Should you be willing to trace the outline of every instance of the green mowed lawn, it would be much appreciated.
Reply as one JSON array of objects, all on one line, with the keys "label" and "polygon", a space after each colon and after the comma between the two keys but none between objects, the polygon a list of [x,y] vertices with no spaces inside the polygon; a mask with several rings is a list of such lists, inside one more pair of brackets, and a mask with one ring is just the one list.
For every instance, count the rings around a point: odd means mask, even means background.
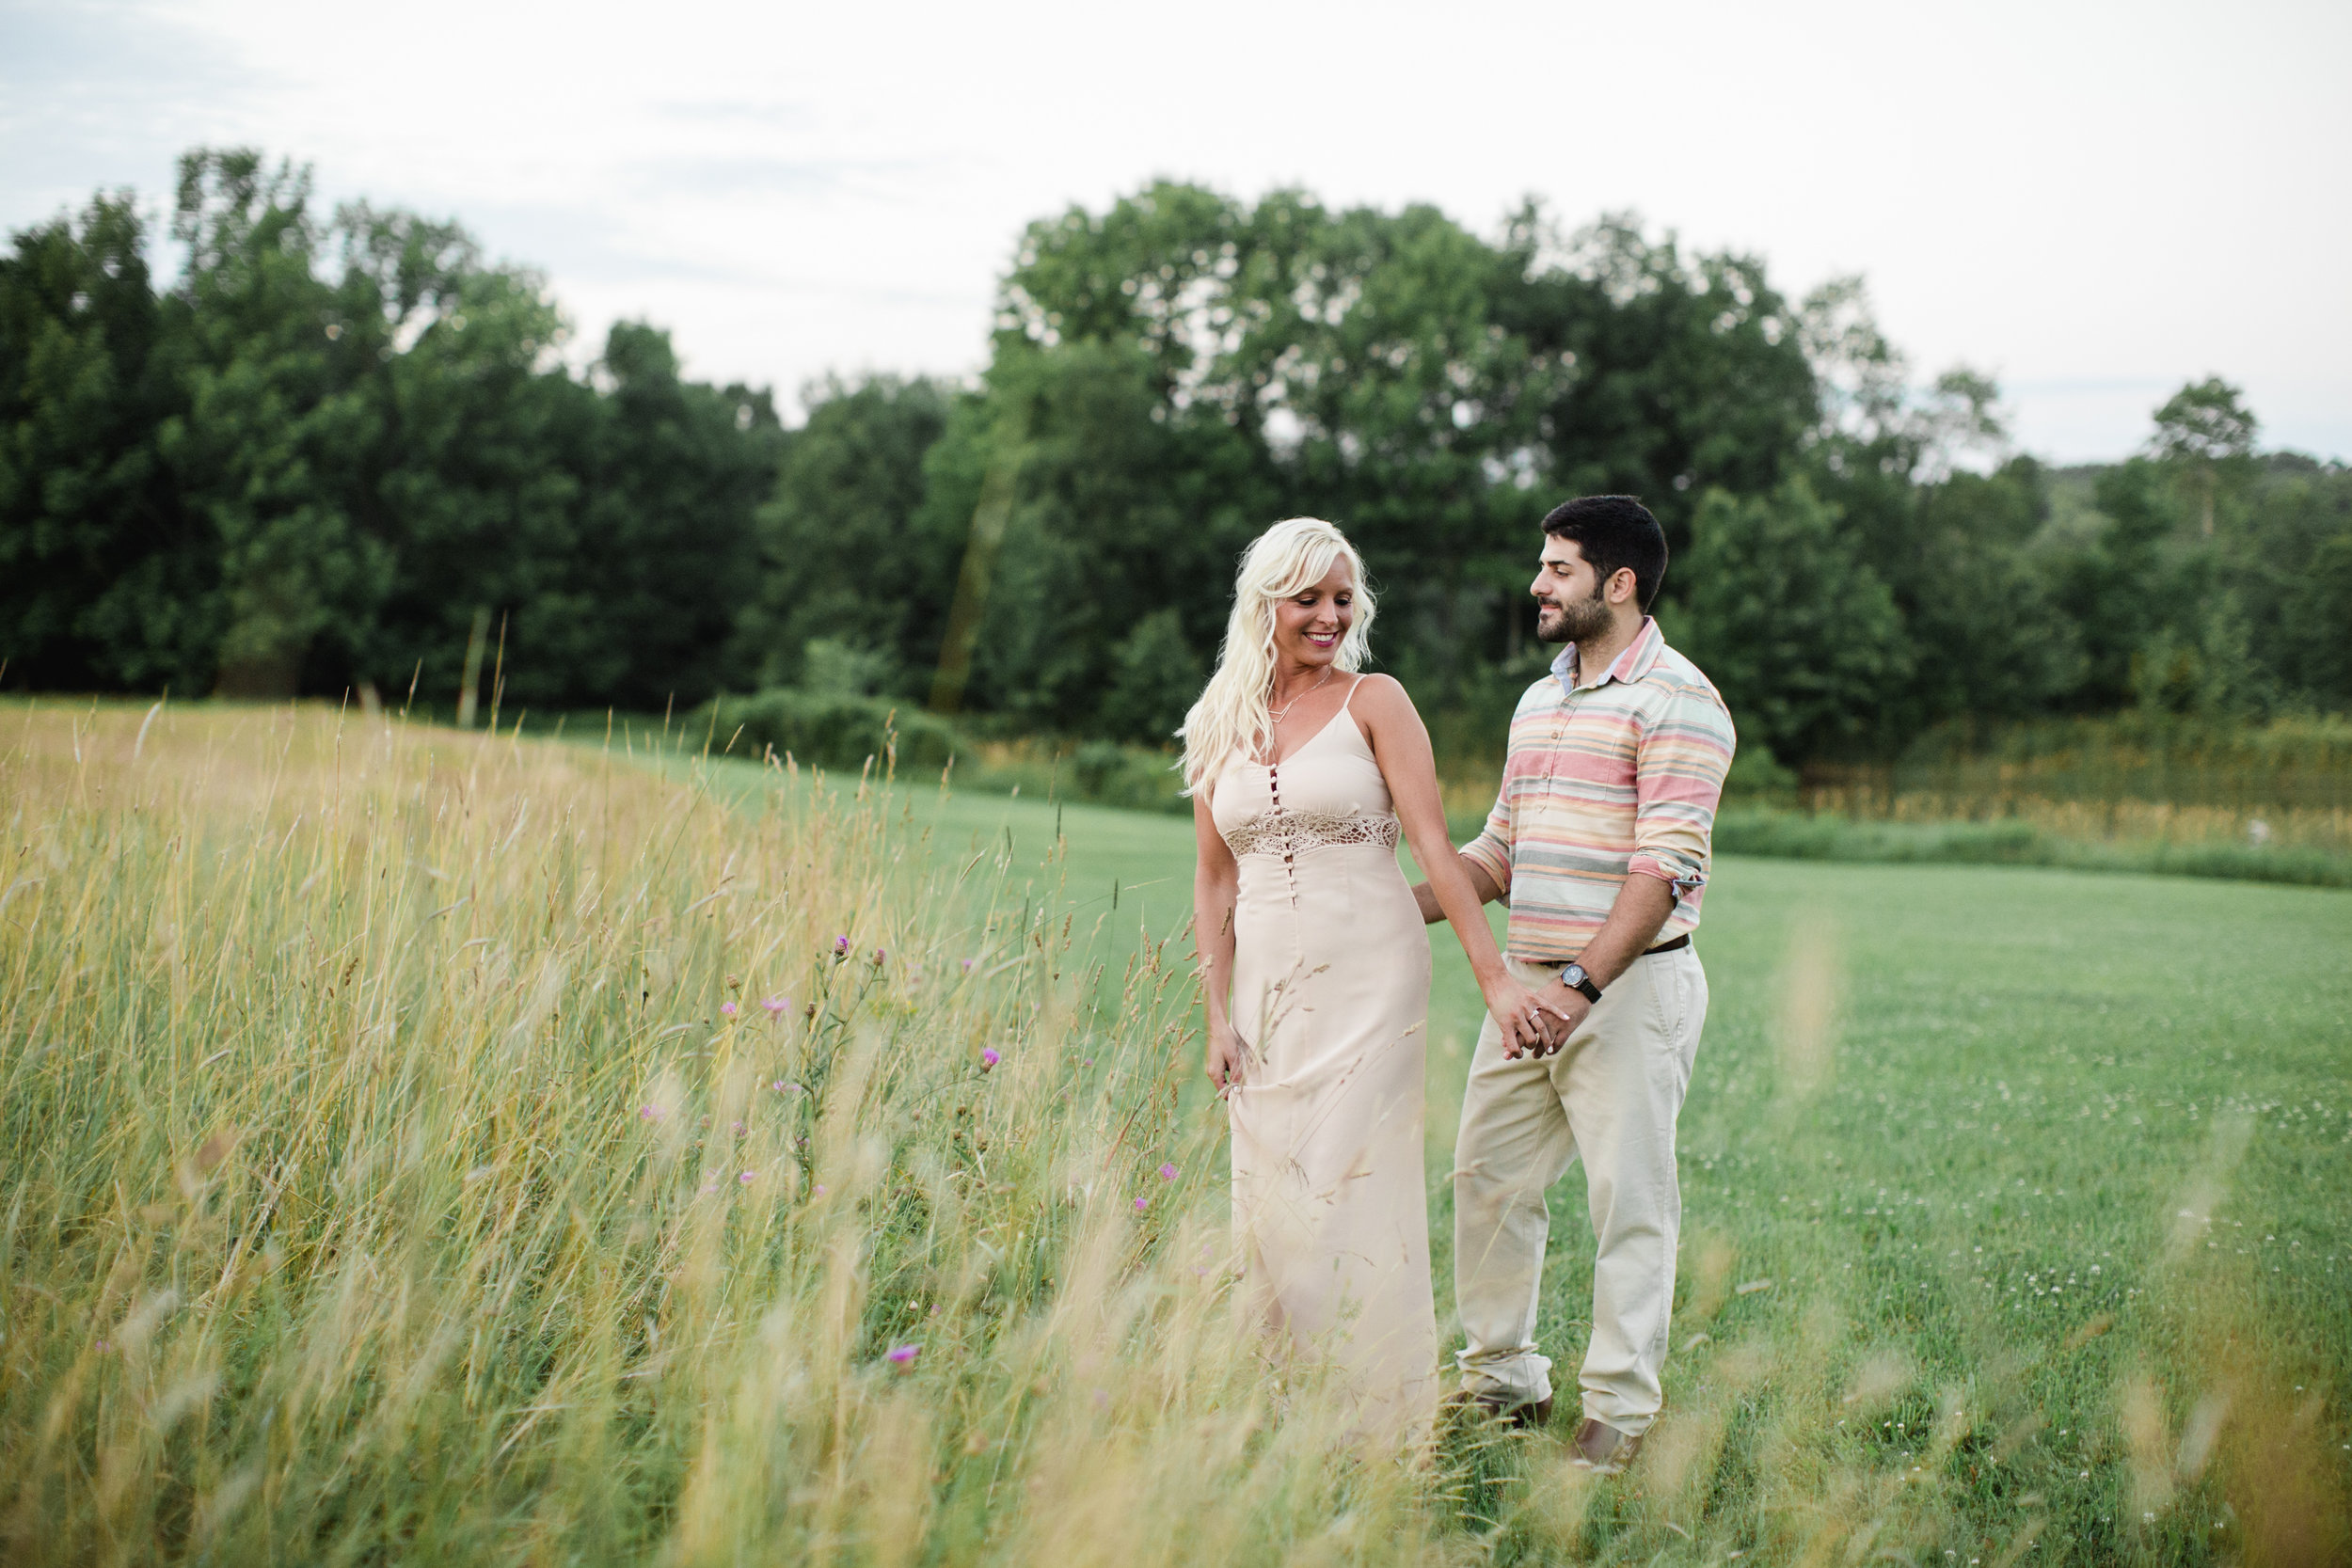
[{"label": "green mowed lawn", "polygon": [[[2193,1557],[2230,1542],[2240,1522],[2203,1482],[2216,1423],[2275,1427],[2334,1489],[2352,1469],[2352,1430],[2341,1406],[2352,1363],[2352,901],[2344,893],[2188,879],[1967,866],[1871,866],[1727,858],[1717,866],[1699,939],[1712,998],[1680,1137],[1686,1222],[1669,1403],[1720,1398],[1743,1378],[1742,1344],[1777,1345],[1781,1370],[1817,1346],[1821,1399],[1842,1410],[1851,1458],[1902,1471],[1951,1409],[1971,1411],[1967,1458],[1984,1506],[2094,1551],[2139,1508]],[[1139,940],[1178,931],[1189,912],[1191,827],[1183,819],[976,795],[907,790],[902,805],[943,856],[1012,845],[1011,893],[1071,907],[1114,975]],[[1450,1304],[1450,1163],[1461,1085],[1483,1010],[1457,944],[1438,927],[1431,1024],[1429,1162],[1441,1323]],[[1556,1188],[1540,1332],[1566,1387],[1586,1332],[1592,1245],[1574,1173]],[[723,790],[755,788],[750,771],[720,770]]]}]

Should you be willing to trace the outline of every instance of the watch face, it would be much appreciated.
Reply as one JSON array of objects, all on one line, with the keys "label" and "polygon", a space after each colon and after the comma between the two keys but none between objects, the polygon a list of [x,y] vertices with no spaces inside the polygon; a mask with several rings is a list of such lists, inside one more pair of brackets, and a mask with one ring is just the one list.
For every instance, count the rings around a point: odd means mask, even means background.
[{"label": "watch face", "polygon": [[1571,963],[1565,968],[1560,976],[1562,982],[1567,989],[1575,990],[1588,979],[1587,973],[1581,964]]}]

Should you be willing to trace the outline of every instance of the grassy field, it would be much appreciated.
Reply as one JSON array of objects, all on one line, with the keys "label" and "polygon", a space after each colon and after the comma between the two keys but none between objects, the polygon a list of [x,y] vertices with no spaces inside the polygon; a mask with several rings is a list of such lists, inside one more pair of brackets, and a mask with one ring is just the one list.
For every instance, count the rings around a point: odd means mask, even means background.
[{"label": "grassy field", "polygon": [[[876,1562],[2325,1562],[2346,1553],[2352,1337],[2352,896],[2340,892],[1996,867],[1724,861],[1700,940],[1714,1000],[1682,1132],[1687,1230],[1667,1419],[1629,1478],[1592,1484],[1547,1439],[1458,1435],[1425,1467],[1356,1454],[1322,1415],[1311,1370],[1265,1364],[1229,1315],[1215,1116],[1200,1093],[1179,929],[1189,906],[1189,828],[1181,820],[1004,797],[817,785],[750,766],[646,768],[586,748],[477,738],[311,711],[34,707],[0,709],[10,866],[0,881],[0,1522],[11,1560]],[[1450,938],[1438,941],[1429,1166],[1443,1311],[1450,1134],[1479,1004]],[[1580,1353],[1589,1262],[1576,1176],[1562,1184],[1541,1330],[1558,1360]]]}]

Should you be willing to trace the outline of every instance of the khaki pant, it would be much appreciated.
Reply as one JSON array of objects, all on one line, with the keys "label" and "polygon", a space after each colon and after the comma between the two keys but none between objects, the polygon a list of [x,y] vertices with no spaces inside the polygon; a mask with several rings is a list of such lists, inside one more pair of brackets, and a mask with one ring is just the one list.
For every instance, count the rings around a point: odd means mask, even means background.
[{"label": "khaki pant", "polygon": [[[1597,1242],[1591,1335],[1580,1378],[1584,1414],[1631,1435],[1645,1432],[1660,1411],[1681,1213],[1674,1138],[1708,1005],[1707,978],[1693,948],[1640,958],[1611,986],[1561,1053],[1545,1058],[1506,1059],[1492,1018],[1480,1035],[1467,1085],[1454,1169],[1456,1298],[1469,1346],[1457,1355],[1466,1389],[1517,1402],[1550,1398],[1549,1360],[1538,1352],[1534,1337],[1540,1279],[1549,1224],[1545,1193],[1580,1156],[1586,1165],[1590,1217]],[[1558,987],[1557,969],[1509,962],[1522,985]]]}]

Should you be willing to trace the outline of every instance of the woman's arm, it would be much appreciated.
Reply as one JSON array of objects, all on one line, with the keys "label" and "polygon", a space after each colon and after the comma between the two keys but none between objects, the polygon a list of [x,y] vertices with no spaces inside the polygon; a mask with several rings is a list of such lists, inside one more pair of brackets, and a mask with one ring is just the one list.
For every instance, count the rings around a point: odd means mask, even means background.
[{"label": "woman's arm", "polygon": [[1522,1049],[1541,1049],[1549,1040],[1542,1015],[1565,1016],[1510,976],[1483,912],[1483,900],[1449,840],[1427,732],[1404,688],[1389,676],[1364,676],[1351,706],[1361,720],[1413,857],[1426,875],[1428,886],[1466,952],[1490,1012],[1502,1028],[1506,1054],[1515,1058]]},{"label": "woman's arm", "polygon": [[1212,816],[1207,784],[1193,796],[1197,845],[1194,928],[1208,1020],[1205,1070],[1221,1098],[1240,1082],[1242,1060],[1241,1046],[1230,1022],[1230,995],[1235,938],[1233,925],[1238,878],[1238,865]]}]

